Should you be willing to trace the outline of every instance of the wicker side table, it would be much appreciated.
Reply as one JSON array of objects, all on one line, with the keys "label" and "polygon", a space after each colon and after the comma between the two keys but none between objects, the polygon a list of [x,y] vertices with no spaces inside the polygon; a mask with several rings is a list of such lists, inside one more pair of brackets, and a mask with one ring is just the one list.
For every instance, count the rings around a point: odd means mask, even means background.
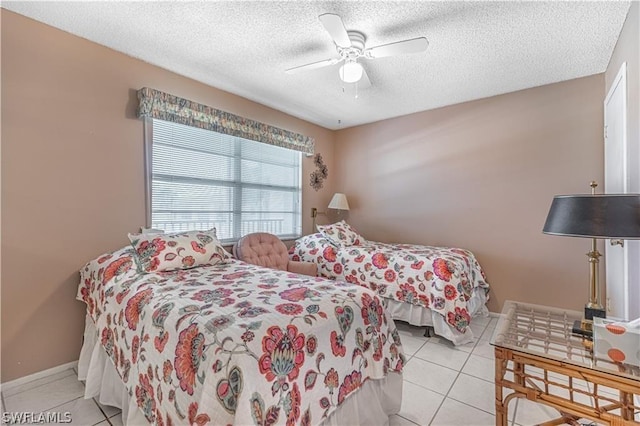
[{"label": "wicker side table", "polygon": [[[511,399],[519,397],[550,406],[559,411],[559,417],[543,425],[567,424],[578,425],[577,419],[585,418],[603,424],[622,426],[640,425],[640,368],[629,365],[613,363],[593,358],[592,353],[584,348],[581,338],[573,336],[571,330],[574,320],[582,318],[580,312],[509,301],[505,304],[491,343],[495,348],[495,387],[496,425],[508,425],[508,404]],[[513,390],[507,395],[505,389]]]}]

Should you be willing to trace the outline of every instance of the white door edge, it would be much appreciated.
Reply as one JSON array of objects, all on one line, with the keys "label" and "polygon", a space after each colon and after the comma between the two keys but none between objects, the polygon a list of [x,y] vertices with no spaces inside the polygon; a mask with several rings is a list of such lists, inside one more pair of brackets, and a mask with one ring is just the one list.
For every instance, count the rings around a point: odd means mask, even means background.
[{"label": "white door edge", "polygon": [[[606,131],[608,121],[607,116],[607,106],[613,95],[618,88],[623,89],[622,106],[622,155],[623,157],[622,170],[624,177],[622,181],[622,192],[627,194],[629,186],[628,162],[627,133],[627,63],[623,62],[608,92],[604,102],[604,122]],[[622,312],[624,318],[629,318],[629,291],[628,248],[626,244],[622,249],[623,263],[625,266],[622,271],[623,275],[623,281],[625,284],[622,290],[624,300]],[[610,244],[610,240],[606,240],[605,244]],[[605,152],[605,168],[606,166],[606,150]],[[606,306],[608,311],[608,300]],[[607,174],[605,169],[605,176]]]}]

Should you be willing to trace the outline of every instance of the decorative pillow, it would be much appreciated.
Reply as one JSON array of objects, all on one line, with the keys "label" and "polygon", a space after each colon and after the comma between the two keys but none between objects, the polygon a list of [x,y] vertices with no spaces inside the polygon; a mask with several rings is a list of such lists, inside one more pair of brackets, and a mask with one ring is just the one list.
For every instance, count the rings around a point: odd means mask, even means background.
[{"label": "decorative pillow", "polygon": [[[164,229],[150,228],[146,228],[142,227],[141,229],[140,227],[140,233],[143,234],[164,234]],[[211,233],[212,233],[215,238],[218,238],[218,235],[215,226],[207,231]]]},{"label": "decorative pillow", "polygon": [[138,263],[143,272],[157,272],[191,268],[201,266],[208,266],[226,262],[228,255],[216,237],[215,231],[189,231],[180,233],[162,234],[129,234],[129,238],[134,249]]},{"label": "decorative pillow", "polygon": [[164,234],[165,232],[164,230],[152,228],[148,228],[142,227],[140,233],[143,234]]},{"label": "decorative pillow", "polygon": [[[166,232],[162,229],[150,228],[141,227],[141,229],[140,233],[143,234],[163,234]],[[215,238],[217,238],[217,231],[215,227],[214,227],[206,231],[212,233]]]},{"label": "decorative pillow", "polygon": [[317,230],[333,243],[342,246],[346,246],[359,245],[366,240],[358,234],[349,224],[342,220],[343,221],[328,225],[317,225]]}]

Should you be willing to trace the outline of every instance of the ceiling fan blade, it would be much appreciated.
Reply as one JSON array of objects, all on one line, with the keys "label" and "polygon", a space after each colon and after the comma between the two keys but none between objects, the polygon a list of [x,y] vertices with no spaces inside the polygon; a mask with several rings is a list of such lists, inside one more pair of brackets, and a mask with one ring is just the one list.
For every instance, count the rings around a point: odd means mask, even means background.
[{"label": "ceiling fan blade", "polygon": [[319,16],[319,19],[327,31],[330,35],[337,46],[345,48],[351,46],[351,40],[350,40],[346,29],[339,15],[327,13]]},{"label": "ceiling fan blade", "polygon": [[363,71],[361,79],[357,82],[358,87],[359,91],[361,89],[366,89],[372,86],[369,78],[365,69],[363,67]]},{"label": "ceiling fan blade", "polygon": [[426,38],[421,37],[419,38],[411,39],[387,44],[367,49],[365,52],[366,57],[375,58],[422,52],[426,50],[429,44]]},{"label": "ceiling fan blade", "polygon": [[328,59],[296,67],[292,68],[286,70],[285,73],[290,74],[295,74],[299,72],[307,71],[335,64],[341,61],[341,59],[331,58],[333,59]]}]

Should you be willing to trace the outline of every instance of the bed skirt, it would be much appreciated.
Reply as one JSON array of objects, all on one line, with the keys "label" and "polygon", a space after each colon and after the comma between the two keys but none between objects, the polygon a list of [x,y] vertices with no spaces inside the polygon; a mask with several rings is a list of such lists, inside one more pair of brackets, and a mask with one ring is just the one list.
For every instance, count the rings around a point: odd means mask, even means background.
[{"label": "bed skirt", "polygon": [[[445,322],[444,317],[430,309],[404,302],[400,302],[393,299],[386,299],[386,308],[394,320],[400,320],[416,326],[429,326],[433,327],[436,334],[450,340],[454,345],[459,345],[473,342],[475,337],[473,331],[468,327],[464,334],[458,331]],[[480,316],[487,317],[489,313],[486,304],[488,298],[483,289],[477,289],[468,302],[469,313],[472,318]]]},{"label": "bed skirt", "polygon": [[[127,426],[150,425],[143,413],[138,408],[135,396],[131,397],[107,354],[101,345],[95,325],[90,317],[86,316],[85,322],[84,341],[78,361],[78,379],[85,381],[85,399],[96,398],[101,404],[121,408],[123,424]],[[320,424],[331,426],[354,425],[388,425],[390,415],[399,412],[402,399],[402,375],[390,372],[386,378],[378,380],[367,380],[358,392],[353,393],[327,418]]]}]

